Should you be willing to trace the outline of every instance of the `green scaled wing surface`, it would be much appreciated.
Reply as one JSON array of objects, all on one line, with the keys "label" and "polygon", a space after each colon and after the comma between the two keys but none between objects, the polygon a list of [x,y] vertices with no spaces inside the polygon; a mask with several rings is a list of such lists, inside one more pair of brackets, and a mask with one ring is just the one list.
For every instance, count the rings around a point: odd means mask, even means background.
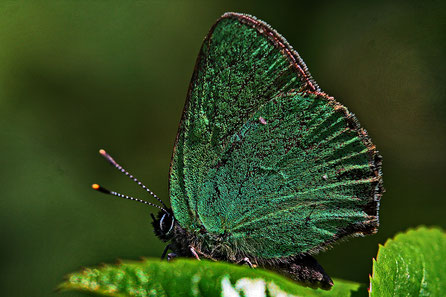
[{"label": "green scaled wing surface", "polygon": [[280,93],[293,89],[303,90],[307,89],[316,90],[316,86],[312,83],[310,75],[297,53],[292,50],[281,36],[264,23],[249,16],[228,13],[222,16],[211,29],[204,41],[198,57],[188,93],[184,111],[176,141],[170,172],[170,197],[175,216],[183,227],[198,228],[197,202],[200,198],[198,193],[212,164],[218,161],[230,139],[255,112],[264,104]]},{"label": "green scaled wing surface", "polygon": [[341,105],[319,90],[300,57],[281,36],[267,25],[251,16],[229,13],[219,19],[205,39],[196,64],[179,130],[172,160],[170,176],[170,195],[173,211],[181,226],[191,231],[205,230],[213,234],[227,234],[228,243],[265,258],[283,257],[304,252],[315,252],[343,236],[374,232],[378,222],[377,211],[381,190],[380,158],[364,130],[360,129],[354,116]]}]

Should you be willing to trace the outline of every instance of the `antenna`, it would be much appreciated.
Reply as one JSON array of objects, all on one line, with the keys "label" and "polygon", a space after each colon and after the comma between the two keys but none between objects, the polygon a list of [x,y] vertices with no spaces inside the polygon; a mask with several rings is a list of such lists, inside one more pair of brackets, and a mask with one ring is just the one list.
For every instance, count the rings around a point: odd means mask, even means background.
[{"label": "antenna", "polygon": [[126,195],[124,195],[114,191],[111,191],[97,184],[92,184],[91,188],[92,187],[95,191],[96,190],[105,194],[116,196],[118,197],[136,201],[141,203],[156,207],[157,208],[163,211],[167,214],[170,215],[168,211],[162,207],[159,206],[149,202],[136,198]]},{"label": "antenna", "polygon": [[121,172],[123,173],[135,182],[144,189],[152,196],[160,202],[166,209],[168,208],[160,198],[155,194],[147,187],[131,174],[115,161],[104,149],[100,149],[99,152],[106,160]]}]

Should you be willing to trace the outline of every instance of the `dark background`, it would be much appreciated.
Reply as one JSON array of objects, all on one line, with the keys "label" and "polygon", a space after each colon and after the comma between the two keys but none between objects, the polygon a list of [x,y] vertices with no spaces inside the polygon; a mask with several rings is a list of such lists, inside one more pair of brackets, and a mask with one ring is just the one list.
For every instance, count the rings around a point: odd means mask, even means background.
[{"label": "dark background", "polygon": [[[159,256],[164,246],[152,233],[148,207],[102,195],[90,189],[91,182],[98,182],[117,190],[149,199],[137,186],[106,163],[97,152],[102,146],[167,202],[167,177],[172,148],[189,81],[202,40],[215,20],[226,11],[246,12],[263,19],[279,31],[302,56],[320,87],[350,108],[368,130],[384,158],[384,182],[387,190],[382,200],[380,230],[377,235],[345,241],[317,257],[330,275],[366,283],[378,245],[396,233],[421,224],[446,227],[446,187],[444,171],[446,166],[445,30],[445,6],[443,1],[329,1],[310,4],[306,1],[244,1],[196,2],[174,1],[70,1],[24,2],[0,1],[0,100],[1,270],[1,289],[4,296],[49,296],[65,274],[86,266],[123,259],[136,259],[140,256]],[[62,296],[83,296],[72,292]]]}]

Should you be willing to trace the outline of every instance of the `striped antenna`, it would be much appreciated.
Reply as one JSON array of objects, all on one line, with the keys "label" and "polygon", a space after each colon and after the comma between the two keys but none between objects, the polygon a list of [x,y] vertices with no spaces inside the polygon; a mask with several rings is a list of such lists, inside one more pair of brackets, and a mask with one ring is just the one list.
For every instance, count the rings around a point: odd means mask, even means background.
[{"label": "striped antenna", "polygon": [[106,194],[116,196],[118,197],[136,201],[142,203],[152,206],[153,206],[163,211],[167,214],[170,215],[168,211],[162,207],[159,206],[149,202],[136,198],[126,195],[124,195],[114,191],[111,191],[97,184],[93,184],[92,187],[93,189],[103,193]]},{"label": "striped antenna", "polygon": [[159,201],[166,209],[168,208],[160,198],[155,194],[147,187],[131,174],[115,161],[104,149],[100,149],[99,152],[106,160],[121,172],[123,173],[135,182],[141,187],[146,190],[149,194]]}]

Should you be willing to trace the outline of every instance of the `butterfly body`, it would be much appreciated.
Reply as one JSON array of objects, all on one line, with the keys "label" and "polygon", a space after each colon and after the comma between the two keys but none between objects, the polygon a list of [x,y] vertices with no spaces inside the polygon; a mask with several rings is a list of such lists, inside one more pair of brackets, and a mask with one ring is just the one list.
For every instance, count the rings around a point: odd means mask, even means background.
[{"label": "butterfly body", "polygon": [[[203,42],[191,81],[172,156],[169,180],[170,209],[148,189],[164,206],[157,217],[152,216],[155,233],[161,240],[169,243],[167,249],[172,250],[171,256],[192,257],[241,263],[273,269],[309,286],[328,289],[334,284],[312,255],[326,249],[340,239],[371,234],[377,232],[379,202],[383,191],[381,167],[381,157],[365,131],[360,126],[355,116],[332,97],[323,92],[312,78],[304,62],[283,37],[265,23],[249,15],[226,12],[213,26]],[[104,156],[116,167],[139,183],[104,152]]]},{"label": "butterfly body", "polygon": [[[187,257],[217,261],[226,261],[239,264],[249,264],[252,268],[257,267],[262,267],[279,272],[304,285],[316,288],[330,289],[333,285],[333,281],[315,259],[310,254],[301,254],[294,256],[268,259],[264,258],[258,258],[255,251],[246,251],[244,248],[244,241],[239,242],[232,240],[230,234],[212,234],[204,230],[192,232],[182,228],[178,223],[174,221],[172,229],[166,232],[162,230],[160,222],[162,217],[167,215],[162,211],[158,214],[158,218],[152,221],[156,235],[162,240],[170,244],[165,248],[172,251],[167,258],[171,260],[176,257]],[[170,217],[174,218],[172,212]]]}]

